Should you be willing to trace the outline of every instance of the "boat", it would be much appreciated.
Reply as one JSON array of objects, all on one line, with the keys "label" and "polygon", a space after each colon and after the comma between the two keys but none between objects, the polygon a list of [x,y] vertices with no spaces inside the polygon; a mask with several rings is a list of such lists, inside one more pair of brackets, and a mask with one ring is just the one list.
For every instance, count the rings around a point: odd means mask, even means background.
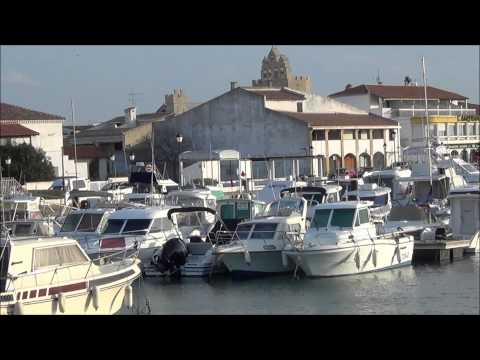
[{"label": "boat", "polygon": [[455,169],[456,173],[460,175],[464,178],[467,183],[472,184],[476,184],[480,183],[480,172],[478,168],[460,158],[456,157],[452,157],[451,160]]},{"label": "boat", "polygon": [[306,275],[312,277],[327,277],[358,274],[374,271],[383,270],[400,266],[410,265],[412,260],[414,241],[413,236],[400,233],[381,234],[377,233],[377,227],[370,217],[370,211],[371,201],[346,201],[344,202],[319,204],[315,209],[315,214],[310,227],[301,241],[288,244],[283,252],[284,256],[297,267],[301,268]]},{"label": "boat", "polygon": [[73,210],[65,219],[60,230],[57,232],[57,236],[73,238],[78,241],[81,246],[89,256],[94,257],[98,254],[100,236],[107,223],[107,219],[116,210],[109,208],[90,208],[86,209]]},{"label": "boat", "polygon": [[470,184],[466,186],[457,188],[451,190],[448,196],[448,199],[450,203],[451,212],[450,227],[452,230],[452,240],[470,240],[470,244],[465,250],[466,253],[476,253],[480,252],[480,190],[478,186]]},{"label": "boat", "polygon": [[284,189],[294,187],[304,187],[308,186],[307,182],[303,181],[287,180],[271,180],[266,183],[262,189],[255,192],[255,199],[267,203],[280,199],[280,192]]},{"label": "boat", "polygon": [[[145,272],[147,276],[156,275],[156,271],[161,275],[191,277],[197,277],[208,276],[214,273],[223,272],[221,264],[217,262],[213,251],[215,244],[211,241],[209,236],[202,236],[201,231],[194,229],[187,237],[178,230],[177,237],[169,239],[162,247],[157,249],[153,254],[151,263],[154,269],[146,267]],[[200,212],[207,212],[215,216],[217,212],[211,208],[203,207],[186,207],[170,209],[167,214],[169,220],[175,223],[174,217],[175,215],[178,223],[179,215],[192,214],[196,215]]]},{"label": "boat", "polygon": [[131,308],[133,304],[133,295],[132,284],[140,275],[139,260],[134,257],[125,257],[118,261],[110,261],[102,265],[95,261],[91,260],[75,240],[66,237],[32,238],[12,239],[5,235],[0,242],[0,315],[19,314],[65,315],[70,314],[113,314],[118,312],[124,304]]},{"label": "boat", "polygon": [[388,187],[381,187],[374,183],[369,183],[367,184],[358,184],[357,189],[349,192],[345,192],[342,200],[350,201],[354,201],[358,200],[362,201],[371,201],[372,203],[370,210],[370,215],[374,220],[383,221],[387,217],[391,210],[392,204],[390,194],[392,189]]},{"label": "boat", "polygon": [[138,250],[138,256],[142,263],[142,268],[144,264],[149,264],[155,251],[171,238],[177,237],[177,232],[176,225],[169,220],[167,216],[168,211],[173,208],[168,206],[160,207],[155,207],[133,208],[124,208],[116,211],[109,216],[106,224],[101,234],[98,249],[90,251],[90,255],[94,257],[101,257],[106,254],[110,254],[126,250],[130,253]]},{"label": "boat", "polygon": [[394,166],[381,170],[367,171],[362,176],[363,182],[366,184],[375,184],[380,187],[387,187],[391,189],[391,198],[392,206],[401,206],[404,199],[410,184],[407,182],[399,182],[398,179],[411,177],[412,171],[407,166],[409,165],[405,163],[398,163],[398,166]]},{"label": "boat", "polygon": [[292,272],[296,263],[292,262],[284,264],[282,260],[282,251],[285,245],[291,241],[295,241],[305,233],[307,209],[307,201],[302,197],[297,198],[286,198],[275,201],[267,205],[264,215],[242,223],[238,224],[231,242],[225,245],[219,245],[214,248],[214,254],[218,256],[218,261],[222,261],[233,277],[257,276]]}]

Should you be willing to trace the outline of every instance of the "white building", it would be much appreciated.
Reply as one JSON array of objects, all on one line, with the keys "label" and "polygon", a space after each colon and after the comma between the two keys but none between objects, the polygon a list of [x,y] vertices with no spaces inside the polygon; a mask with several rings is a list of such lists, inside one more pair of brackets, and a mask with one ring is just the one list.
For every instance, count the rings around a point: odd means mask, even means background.
[{"label": "white building", "polygon": [[[397,120],[401,127],[401,146],[403,147],[425,141],[426,131],[420,131],[421,117],[425,117],[425,94],[424,87],[407,81],[404,85],[385,85],[381,84],[353,86],[349,85],[342,91],[329,95],[329,97],[381,116]],[[429,117],[432,121],[430,135],[434,141],[445,144],[454,155],[463,152],[465,159],[470,159],[478,145],[480,133],[478,116],[475,108],[470,106],[467,97],[456,93],[429,86],[427,86],[427,106]]]}]

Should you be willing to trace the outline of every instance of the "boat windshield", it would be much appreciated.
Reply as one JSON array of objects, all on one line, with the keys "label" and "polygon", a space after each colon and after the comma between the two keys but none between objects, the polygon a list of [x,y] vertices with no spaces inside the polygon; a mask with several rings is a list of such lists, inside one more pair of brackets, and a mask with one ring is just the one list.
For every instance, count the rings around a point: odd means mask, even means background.
[{"label": "boat windshield", "polygon": [[194,197],[184,196],[176,196],[174,202],[175,200],[176,205],[178,205],[182,207],[203,207],[204,205],[203,199],[198,198]]},{"label": "boat windshield", "polygon": [[72,213],[74,214],[70,214],[66,217],[61,229],[61,232],[74,232],[83,214],[81,213]]},{"label": "boat windshield", "polygon": [[381,187],[387,187],[391,189],[393,189],[393,176],[378,176],[372,175],[370,176],[362,178],[364,179],[364,183],[372,184],[376,184]]},{"label": "boat windshield", "polygon": [[241,224],[237,226],[236,234],[237,233],[239,239],[244,240],[246,240],[248,237],[253,224]]},{"label": "boat windshield", "polygon": [[77,231],[86,232],[95,232],[103,216],[103,214],[91,214],[85,213],[77,229]]},{"label": "boat windshield", "polygon": [[311,225],[312,226],[318,229],[318,228],[323,227],[327,227],[329,218],[330,217],[331,209],[319,209],[315,211],[315,214],[313,219]]},{"label": "boat windshield", "polygon": [[152,219],[128,219],[124,228],[122,231],[122,234],[135,235],[145,235],[148,231],[149,226],[152,221]]},{"label": "boat windshield", "polygon": [[273,239],[278,224],[276,223],[256,223],[253,232],[250,238],[253,239]]},{"label": "boat windshield", "polygon": [[298,212],[299,214],[303,214],[303,202],[299,199],[280,199],[282,200],[275,201],[271,203],[268,210],[266,214],[268,216],[288,216],[294,212]]},{"label": "boat windshield", "polygon": [[471,165],[471,164],[465,163],[467,164],[462,164],[461,166],[470,173],[478,172],[478,169]]},{"label": "boat windshield", "polygon": [[110,219],[107,221],[107,225],[104,231],[103,230],[103,234],[119,234],[125,221],[124,219]]},{"label": "boat windshield", "polygon": [[17,223],[15,226],[15,236],[24,236],[31,235],[33,234],[34,224],[32,223]]},{"label": "boat windshield", "polygon": [[313,200],[318,201],[319,205],[320,204],[323,202],[324,194],[318,193],[315,193],[311,194],[304,194],[302,195],[303,197],[304,198],[309,201],[309,200]]},{"label": "boat windshield", "polygon": [[351,209],[349,208],[347,209],[334,209],[331,221],[331,226],[342,227],[352,227],[353,225],[353,220],[355,212],[355,209]]}]

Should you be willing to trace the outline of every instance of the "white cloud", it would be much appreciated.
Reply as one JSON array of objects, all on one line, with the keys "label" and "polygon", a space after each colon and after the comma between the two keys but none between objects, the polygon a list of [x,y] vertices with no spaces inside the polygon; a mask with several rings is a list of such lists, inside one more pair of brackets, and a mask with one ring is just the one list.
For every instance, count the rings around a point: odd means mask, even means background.
[{"label": "white cloud", "polygon": [[27,74],[15,70],[8,71],[4,79],[7,84],[18,85],[34,87],[41,85]]}]

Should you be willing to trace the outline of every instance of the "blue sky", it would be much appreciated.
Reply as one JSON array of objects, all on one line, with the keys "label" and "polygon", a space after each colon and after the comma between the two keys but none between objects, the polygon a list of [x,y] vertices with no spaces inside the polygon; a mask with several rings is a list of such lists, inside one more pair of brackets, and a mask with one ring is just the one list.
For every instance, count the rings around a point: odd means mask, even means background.
[{"label": "blue sky", "polygon": [[[136,101],[139,113],[154,112],[163,102],[165,94],[171,92],[173,88],[183,88],[193,103],[204,101],[228,91],[231,81],[237,81],[239,85],[250,86],[251,80],[259,78],[262,58],[268,53],[270,46],[198,46],[1,46],[1,101],[37,110],[61,115],[67,118],[66,125],[71,123],[69,99],[73,98],[76,105],[76,118],[78,123],[101,122],[122,114],[125,107],[129,105],[129,91],[139,92]],[[278,45],[279,50],[289,57],[294,75],[311,75],[315,93],[325,95],[342,90],[346,84],[374,83],[379,69],[382,82],[386,84],[401,84],[406,75],[422,83],[420,60],[421,56],[426,58],[428,84],[465,95],[473,102],[479,103],[479,46],[286,46]]]}]

